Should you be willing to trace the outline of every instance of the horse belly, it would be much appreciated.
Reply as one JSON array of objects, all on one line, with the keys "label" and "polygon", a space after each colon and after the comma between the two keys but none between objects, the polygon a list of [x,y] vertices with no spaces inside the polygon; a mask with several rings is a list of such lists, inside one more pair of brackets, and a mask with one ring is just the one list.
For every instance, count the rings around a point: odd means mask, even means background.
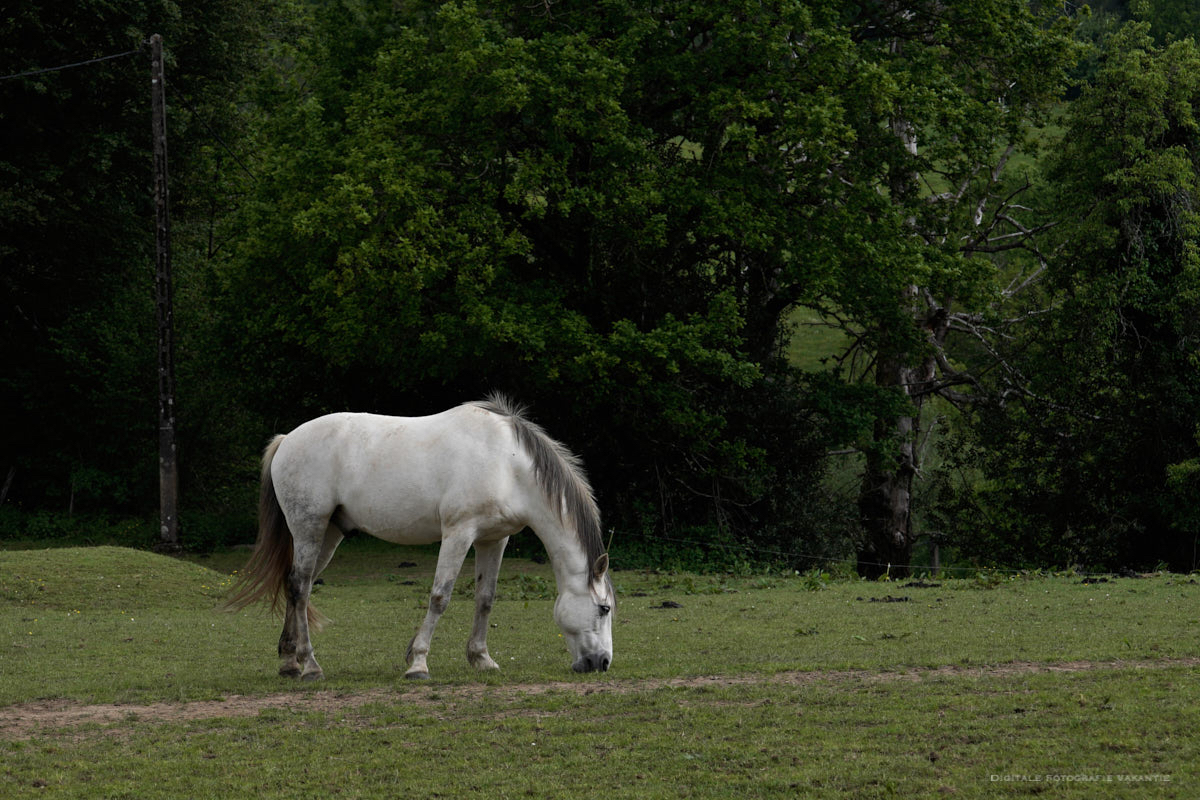
[{"label": "horse belly", "polygon": [[525,525],[512,503],[506,501],[502,488],[476,475],[475,480],[465,483],[453,476],[442,476],[426,473],[423,480],[402,476],[375,475],[368,485],[348,489],[343,496],[342,511],[358,529],[384,540],[399,544],[426,544],[438,541],[451,531],[467,531],[475,539],[497,539],[517,532]]},{"label": "horse belly", "polygon": [[390,486],[377,484],[373,486],[346,487],[340,508],[353,527],[381,539],[399,544],[427,544],[441,540],[441,525],[437,505],[426,493],[411,486]]}]

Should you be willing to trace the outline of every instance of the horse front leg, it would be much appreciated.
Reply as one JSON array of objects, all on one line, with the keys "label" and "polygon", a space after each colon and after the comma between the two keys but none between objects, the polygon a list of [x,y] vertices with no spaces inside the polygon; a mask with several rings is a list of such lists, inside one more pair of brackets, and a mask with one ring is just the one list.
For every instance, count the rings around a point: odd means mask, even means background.
[{"label": "horse front leg", "polygon": [[467,644],[467,657],[470,664],[480,670],[498,670],[499,666],[489,654],[486,640],[489,618],[496,595],[497,581],[504,550],[508,541],[507,537],[495,542],[475,543],[476,558],[475,616],[472,632]]},{"label": "horse front leg", "polygon": [[406,655],[408,666],[405,677],[411,679],[426,679],[430,677],[427,664],[427,658],[434,631],[438,621],[449,605],[455,581],[472,543],[470,535],[452,535],[444,532],[426,615],[420,627],[410,643]]}]

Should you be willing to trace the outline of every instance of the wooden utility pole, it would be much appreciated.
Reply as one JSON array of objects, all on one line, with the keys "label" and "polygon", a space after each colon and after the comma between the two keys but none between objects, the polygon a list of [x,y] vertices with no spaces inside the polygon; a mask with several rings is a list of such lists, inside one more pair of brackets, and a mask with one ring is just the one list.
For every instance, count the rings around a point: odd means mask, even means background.
[{"label": "wooden utility pole", "polygon": [[160,524],[160,536],[155,549],[169,552],[181,550],[178,520],[178,470],[176,440],[175,394],[173,352],[173,299],[171,269],[166,112],[162,36],[156,33],[150,38],[152,58],[152,117],[154,164],[154,188],[156,219],[156,298],[158,341]]}]

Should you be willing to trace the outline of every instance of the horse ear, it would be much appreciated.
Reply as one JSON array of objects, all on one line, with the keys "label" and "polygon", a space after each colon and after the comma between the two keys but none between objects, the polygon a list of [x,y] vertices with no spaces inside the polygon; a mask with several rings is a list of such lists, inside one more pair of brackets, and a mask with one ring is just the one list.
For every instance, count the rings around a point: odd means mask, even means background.
[{"label": "horse ear", "polygon": [[607,571],[609,566],[609,555],[606,553],[598,557],[592,567],[592,573],[593,579],[598,580],[602,578]]}]

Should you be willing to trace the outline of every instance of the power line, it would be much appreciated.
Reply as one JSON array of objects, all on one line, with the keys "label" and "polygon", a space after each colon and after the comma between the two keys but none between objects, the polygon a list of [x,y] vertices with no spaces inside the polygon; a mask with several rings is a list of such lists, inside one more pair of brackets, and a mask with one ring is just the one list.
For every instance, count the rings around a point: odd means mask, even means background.
[{"label": "power line", "polygon": [[84,66],[137,54],[142,52],[146,42],[143,42],[141,47],[121,53],[114,54],[83,61],[47,68],[32,70],[0,77],[0,81],[24,77],[29,77]]},{"label": "power line", "polygon": [[[0,81],[24,77],[29,77],[89,65],[125,57],[143,52],[145,47],[149,42],[143,41],[142,46],[136,49],[79,62],[48,68],[32,70],[0,77]],[[243,161],[233,149],[208,123],[184,97],[176,95],[176,98],[192,113],[194,117],[226,151],[235,161],[242,170],[252,179],[257,179],[254,173]]]},{"label": "power line", "polygon": [[193,115],[193,119],[199,122],[233,159],[246,175],[253,180],[257,182],[257,176],[242,160],[237,153],[186,99],[181,95],[173,96]]}]

